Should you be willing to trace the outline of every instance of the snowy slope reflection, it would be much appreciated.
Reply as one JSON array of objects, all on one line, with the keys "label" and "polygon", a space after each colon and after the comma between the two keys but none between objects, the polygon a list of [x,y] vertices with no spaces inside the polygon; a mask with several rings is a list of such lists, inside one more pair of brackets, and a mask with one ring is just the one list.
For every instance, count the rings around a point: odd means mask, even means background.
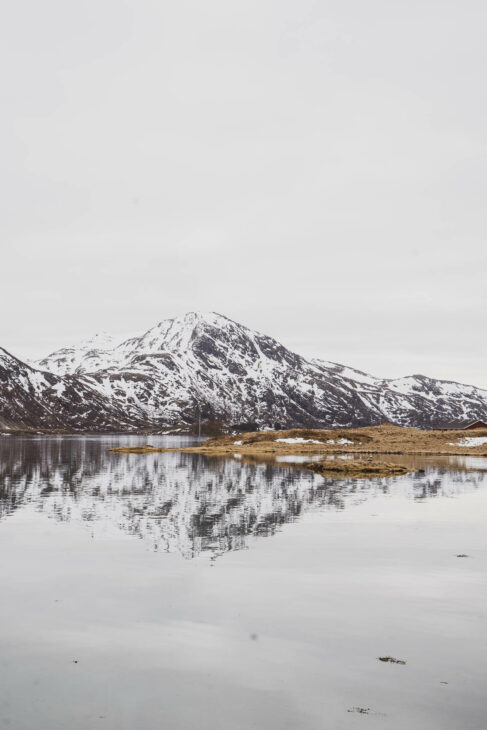
[{"label": "snowy slope reflection", "polygon": [[324,479],[314,474],[285,465],[247,464],[238,460],[209,458],[198,455],[173,453],[144,456],[111,454],[107,450],[109,445],[102,439],[71,438],[30,440],[11,437],[0,443],[0,519],[19,509],[34,509],[60,521],[76,520],[87,524],[96,537],[117,529],[146,540],[150,548],[179,553],[188,558],[205,553],[212,556],[247,547],[248,536],[271,536],[282,524],[295,520],[306,509],[343,509],[380,494],[401,494],[409,498],[448,497],[477,488],[484,481],[485,473],[465,471],[465,460],[455,468],[437,467],[426,468],[425,472],[398,478],[372,480]]}]

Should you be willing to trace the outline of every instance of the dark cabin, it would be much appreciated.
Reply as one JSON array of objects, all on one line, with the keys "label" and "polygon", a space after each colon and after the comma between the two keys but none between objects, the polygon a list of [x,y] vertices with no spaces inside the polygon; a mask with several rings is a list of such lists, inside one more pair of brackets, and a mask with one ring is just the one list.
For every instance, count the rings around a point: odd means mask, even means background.
[{"label": "dark cabin", "polygon": [[437,427],[441,430],[474,430],[487,429],[487,423],[481,420],[473,421],[458,420],[456,421],[444,422],[441,426]]},{"label": "dark cabin", "polygon": [[480,420],[478,420],[463,426],[463,430],[464,430],[487,429],[487,423],[484,422]]}]

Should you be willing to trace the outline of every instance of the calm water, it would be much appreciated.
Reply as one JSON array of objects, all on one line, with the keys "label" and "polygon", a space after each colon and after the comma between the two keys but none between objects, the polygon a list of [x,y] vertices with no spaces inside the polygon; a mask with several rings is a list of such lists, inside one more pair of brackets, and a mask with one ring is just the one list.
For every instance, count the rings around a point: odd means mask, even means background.
[{"label": "calm water", "polygon": [[[327,480],[289,464],[245,464],[242,459],[212,459],[192,454],[126,455],[108,453],[109,446],[136,441],[136,437],[1,438],[0,446],[0,726],[20,730],[249,730],[315,730],[366,727],[408,730],[484,730],[487,726],[487,459],[416,460],[425,473],[378,480]],[[378,662],[382,654],[407,660],[406,666]],[[370,707],[368,715],[349,710]],[[150,437],[151,444],[170,440]]]}]

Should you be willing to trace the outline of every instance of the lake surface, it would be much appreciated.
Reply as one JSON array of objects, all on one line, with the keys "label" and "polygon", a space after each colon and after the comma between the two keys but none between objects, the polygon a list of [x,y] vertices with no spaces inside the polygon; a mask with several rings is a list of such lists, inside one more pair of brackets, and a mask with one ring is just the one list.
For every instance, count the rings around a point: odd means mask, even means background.
[{"label": "lake surface", "polygon": [[[485,730],[487,723],[487,458],[414,459],[422,473],[371,480],[325,479],[285,461],[276,465],[245,463],[242,458],[220,459],[191,454],[124,455],[107,452],[111,446],[148,441],[147,437],[0,437],[0,727],[22,730],[249,730],[381,728],[408,730]],[[150,436],[150,444],[179,445],[182,439]],[[377,661],[383,654],[407,661],[405,665]]]}]

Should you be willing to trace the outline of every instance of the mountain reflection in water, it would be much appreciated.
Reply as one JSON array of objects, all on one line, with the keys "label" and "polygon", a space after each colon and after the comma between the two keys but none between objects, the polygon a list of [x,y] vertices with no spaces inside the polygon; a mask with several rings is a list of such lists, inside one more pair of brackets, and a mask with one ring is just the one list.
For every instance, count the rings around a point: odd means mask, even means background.
[{"label": "mountain reflection in water", "polygon": [[105,438],[66,437],[33,439],[12,436],[0,439],[0,520],[20,509],[32,508],[58,521],[77,521],[89,525],[95,536],[116,529],[146,540],[152,549],[179,553],[188,559],[205,553],[214,557],[227,551],[246,548],[248,536],[272,536],[282,524],[293,521],[308,509],[329,509],[342,510],[377,494],[399,493],[417,501],[431,497],[452,497],[459,493],[475,489],[485,478],[485,471],[465,471],[468,466],[479,468],[478,459],[451,460],[424,468],[424,473],[415,473],[401,477],[369,480],[327,479],[287,464],[249,464],[237,459],[212,458],[188,453],[174,453],[143,455],[125,455],[109,453],[108,448],[114,444]]}]

